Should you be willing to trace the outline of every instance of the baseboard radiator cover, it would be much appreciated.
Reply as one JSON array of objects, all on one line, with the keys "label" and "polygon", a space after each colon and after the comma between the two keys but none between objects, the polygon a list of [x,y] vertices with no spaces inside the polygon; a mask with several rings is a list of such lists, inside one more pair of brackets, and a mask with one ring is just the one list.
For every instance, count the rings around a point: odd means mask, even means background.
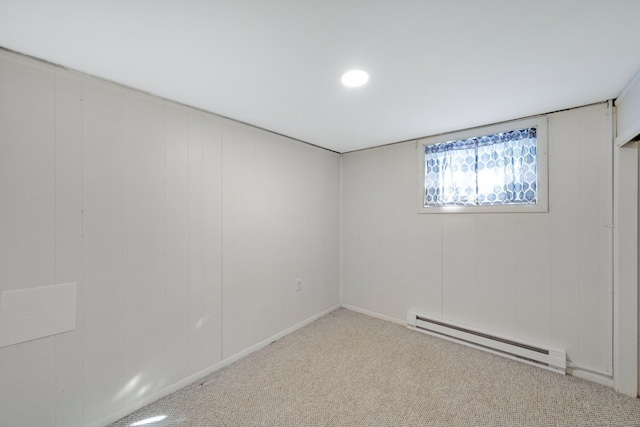
[{"label": "baseboard radiator cover", "polygon": [[536,345],[493,334],[453,323],[434,319],[408,311],[407,316],[407,328],[445,339],[528,364],[546,369],[557,373],[566,374],[567,363],[565,351]]}]

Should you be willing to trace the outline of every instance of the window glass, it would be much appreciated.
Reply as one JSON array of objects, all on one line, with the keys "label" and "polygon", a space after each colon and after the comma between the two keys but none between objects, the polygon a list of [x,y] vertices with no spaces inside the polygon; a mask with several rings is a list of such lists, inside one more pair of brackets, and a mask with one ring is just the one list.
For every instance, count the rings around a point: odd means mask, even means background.
[{"label": "window glass", "polygon": [[489,213],[548,212],[548,163],[547,116],[540,116],[424,138],[417,141],[417,153],[419,164],[419,213]]},{"label": "window glass", "polygon": [[537,204],[538,199],[537,184],[537,134],[536,127],[531,127],[465,139],[454,140],[425,146],[425,185],[424,206],[440,207],[445,206],[471,206],[521,204]]}]

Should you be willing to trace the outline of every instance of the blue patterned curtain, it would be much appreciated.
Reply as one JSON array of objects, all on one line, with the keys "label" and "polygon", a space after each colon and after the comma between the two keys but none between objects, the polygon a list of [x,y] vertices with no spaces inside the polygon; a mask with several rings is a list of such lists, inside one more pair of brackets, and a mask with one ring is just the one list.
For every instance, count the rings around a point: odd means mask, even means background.
[{"label": "blue patterned curtain", "polygon": [[461,140],[457,140],[431,145],[425,147],[425,206],[464,206],[518,204],[537,204],[536,127]]}]

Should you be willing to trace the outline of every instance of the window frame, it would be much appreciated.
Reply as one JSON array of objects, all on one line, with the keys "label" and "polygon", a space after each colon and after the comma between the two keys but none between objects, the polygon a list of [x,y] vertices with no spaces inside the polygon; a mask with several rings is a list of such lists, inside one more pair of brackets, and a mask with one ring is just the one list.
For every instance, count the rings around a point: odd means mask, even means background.
[{"label": "window frame", "polygon": [[[418,158],[419,184],[419,208],[418,213],[434,214],[457,213],[544,213],[549,211],[548,200],[548,147],[547,116],[539,116],[533,118],[523,119],[492,125],[480,127],[419,139],[416,145]],[[425,192],[425,146],[456,140],[465,139],[532,127],[536,127],[536,146],[537,180],[536,184],[538,204],[517,204],[470,206],[424,206]]]}]

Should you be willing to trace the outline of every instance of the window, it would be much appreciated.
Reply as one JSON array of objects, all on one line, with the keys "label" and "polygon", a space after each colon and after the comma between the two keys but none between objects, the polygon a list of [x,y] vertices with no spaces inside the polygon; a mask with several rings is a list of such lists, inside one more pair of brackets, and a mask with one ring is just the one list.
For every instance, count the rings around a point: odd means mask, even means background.
[{"label": "window", "polygon": [[471,212],[547,212],[547,150],[546,117],[536,119],[524,120],[421,140],[418,146],[421,171],[420,213]]}]

